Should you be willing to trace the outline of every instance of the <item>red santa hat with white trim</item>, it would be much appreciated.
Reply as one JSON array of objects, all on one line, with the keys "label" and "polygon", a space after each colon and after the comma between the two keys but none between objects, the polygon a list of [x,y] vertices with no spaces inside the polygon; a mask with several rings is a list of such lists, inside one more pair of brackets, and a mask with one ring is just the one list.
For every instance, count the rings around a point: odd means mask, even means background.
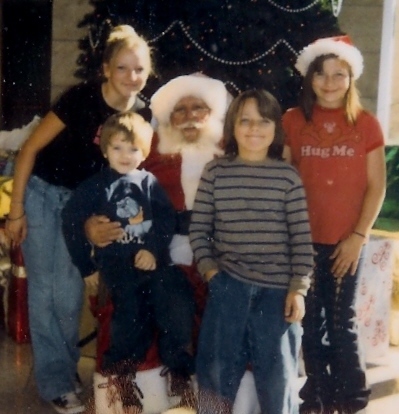
[{"label": "red santa hat with white trim", "polygon": [[348,63],[351,67],[354,79],[358,79],[363,71],[363,58],[361,53],[353,44],[349,36],[347,35],[338,36],[318,39],[303,49],[298,56],[295,66],[302,76],[305,76],[308,70],[309,66],[313,61],[316,58],[323,55],[327,55],[331,54],[335,55],[340,59]]},{"label": "red santa hat with white trim", "polygon": [[208,105],[211,110],[211,115],[219,120],[223,121],[229,101],[230,95],[221,81],[206,76],[201,74],[193,74],[189,75],[179,76],[171,80],[157,90],[151,98],[151,103],[150,107],[154,116],[158,123],[167,125],[170,121],[170,116],[177,102],[184,97],[191,96],[197,97],[203,100]]}]

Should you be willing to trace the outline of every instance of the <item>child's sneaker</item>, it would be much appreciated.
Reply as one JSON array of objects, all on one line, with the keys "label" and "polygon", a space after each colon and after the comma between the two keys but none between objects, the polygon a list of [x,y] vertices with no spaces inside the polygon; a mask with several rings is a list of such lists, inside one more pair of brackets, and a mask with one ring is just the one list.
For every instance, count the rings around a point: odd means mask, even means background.
[{"label": "child's sneaker", "polygon": [[56,411],[61,414],[76,414],[81,413],[85,411],[85,407],[82,403],[77,396],[75,392],[71,392],[64,394],[57,398],[51,401],[51,404]]},{"label": "child's sneaker", "polygon": [[160,375],[166,377],[167,391],[169,397],[182,396],[185,391],[192,389],[191,379],[189,375],[185,375],[165,367],[161,372]]},{"label": "child's sneaker", "polygon": [[121,375],[110,375],[104,376],[106,382],[99,384],[98,388],[107,388],[107,394],[106,392],[109,407],[115,407],[120,402],[124,411],[134,414],[140,414],[143,410],[143,406],[141,401],[144,397],[142,392],[134,380],[135,378],[135,374],[125,374]]},{"label": "child's sneaker", "polygon": [[144,397],[142,392],[135,381],[137,369],[137,363],[130,360],[122,360],[115,363],[108,367],[100,373],[104,377],[105,382],[98,384],[98,388],[107,388],[106,394],[109,408],[115,407],[120,403],[122,406],[123,413],[130,414],[140,414],[143,410],[143,406],[141,401]]},{"label": "child's sneaker", "polygon": [[190,408],[194,409],[197,404],[197,399],[194,391],[193,386],[190,375],[177,372],[166,367],[162,370],[160,375],[166,377],[167,388],[167,392],[169,397],[181,397],[179,403],[174,406],[176,407],[183,407]]}]

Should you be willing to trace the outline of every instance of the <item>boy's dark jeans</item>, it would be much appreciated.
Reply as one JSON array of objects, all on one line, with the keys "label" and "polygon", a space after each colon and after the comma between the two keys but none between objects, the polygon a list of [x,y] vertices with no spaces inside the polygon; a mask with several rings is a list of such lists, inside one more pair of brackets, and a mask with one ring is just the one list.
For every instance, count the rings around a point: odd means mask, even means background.
[{"label": "boy's dark jeans", "polygon": [[356,322],[355,305],[356,293],[360,270],[362,266],[362,257],[359,263],[357,273],[352,277],[349,273],[340,279],[335,278],[330,270],[333,262],[330,258],[336,246],[332,245],[315,244],[315,273],[306,300],[306,313],[303,323],[304,332],[302,344],[307,380],[304,386],[300,391],[300,396],[304,401],[303,406],[313,407],[313,412],[328,412],[333,408],[346,412],[354,412],[363,408],[367,405],[370,391],[366,383],[365,369],[362,363],[359,351],[358,334]]},{"label": "boy's dark jeans", "polygon": [[101,271],[101,275],[110,293],[114,309],[111,322],[110,345],[104,356],[102,366],[103,370],[112,370],[112,365],[125,360],[134,361],[138,363],[143,361],[149,348],[154,340],[156,331],[158,336],[158,349],[162,363],[173,370],[190,374],[194,373],[194,358],[191,352],[192,332],[194,313],[194,300],[192,288],[183,271],[176,266],[164,266],[154,271],[148,272],[140,271],[132,267],[114,266]]}]

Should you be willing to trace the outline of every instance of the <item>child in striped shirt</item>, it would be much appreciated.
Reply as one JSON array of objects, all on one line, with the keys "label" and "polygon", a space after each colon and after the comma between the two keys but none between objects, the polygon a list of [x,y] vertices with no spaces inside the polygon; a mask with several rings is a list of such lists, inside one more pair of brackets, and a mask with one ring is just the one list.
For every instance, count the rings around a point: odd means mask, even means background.
[{"label": "child in striped shirt", "polygon": [[295,169],[282,160],[284,139],[281,121],[281,109],[275,97],[264,90],[250,90],[243,93],[233,100],[226,116],[224,131],[226,155],[207,164],[203,172],[195,201],[190,229],[190,240],[199,270],[209,284],[209,294],[200,334],[197,359],[197,375],[199,387],[199,414],[230,413],[244,372],[248,364],[252,365],[261,411],[270,414],[294,414],[298,412],[298,401],[295,383],[302,328],[300,324],[305,312],[304,297],[309,286],[309,277],[313,264],[313,256],[306,201],[302,183]]}]

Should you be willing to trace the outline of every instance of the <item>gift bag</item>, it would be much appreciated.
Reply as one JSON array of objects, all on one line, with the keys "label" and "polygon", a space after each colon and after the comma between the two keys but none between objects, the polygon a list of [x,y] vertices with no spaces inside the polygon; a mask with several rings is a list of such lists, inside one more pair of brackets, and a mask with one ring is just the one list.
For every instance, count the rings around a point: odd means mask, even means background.
[{"label": "gift bag", "polygon": [[393,279],[393,283],[391,299],[391,307],[390,330],[390,344],[392,345],[399,346],[399,241],[397,240],[395,245],[394,254]]},{"label": "gift bag", "polygon": [[27,284],[26,273],[21,250],[19,246],[10,250],[11,268],[11,277],[8,292],[8,319],[7,317],[8,331],[9,335],[18,343],[25,343],[30,342],[27,296]]},{"label": "gift bag", "polygon": [[371,236],[370,240],[366,248],[366,255],[360,275],[356,308],[359,327],[359,336],[360,344],[364,353],[366,362],[386,355],[389,347],[389,331],[390,309],[392,286],[393,258],[395,240],[383,237]]}]

